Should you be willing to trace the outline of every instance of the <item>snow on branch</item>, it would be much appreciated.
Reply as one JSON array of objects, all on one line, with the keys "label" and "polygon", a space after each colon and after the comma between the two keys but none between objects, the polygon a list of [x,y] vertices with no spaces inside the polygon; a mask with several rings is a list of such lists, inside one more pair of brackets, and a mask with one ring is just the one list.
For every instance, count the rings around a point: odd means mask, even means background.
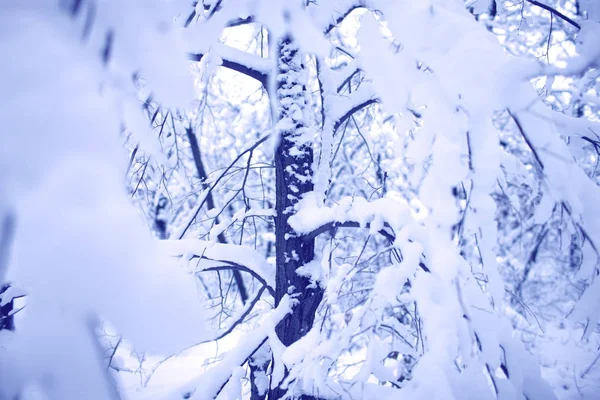
[{"label": "snow on branch", "polygon": [[516,110],[510,110],[518,130],[531,150],[540,167],[544,174],[544,180],[548,185],[555,201],[560,203],[586,240],[593,247],[595,259],[591,263],[592,268],[581,268],[577,277],[589,282],[589,286],[570,315],[573,320],[587,320],[585,334],[586,338],[590,335],[593,327],[600,319],[600,311],[596,305],[600,300],[600,281],[595,278],[598,273],[597,263],[600,258],[597,250],[600,243],[600,224],[597,219],[598,207],[597,201],[600,196],[600,188],[586,176],[584,172],[575,162],[567,146],[557,133],[552,119],[540,118],[540,115],[545,115],[545,105],[538,101],[527,109]]},{"label": "snow on branch", "polygon": [[354,11],[360,8],[365,8],[363,1],[353,1],[348,2],[341,2],[344,6],[340,8],[340,4],[337,2],[331,2],[332,9],[326,11],[329,12],[323,12],[324,15],[329,15],[331,16],[323,26],[323,33],[328,34],[341,23]]},{"label": "snow on branch", "polygon": [[252,55],[223,44],[218,43],[211,46],[209,51],[191,51],[188,55],[188,60],[200,62],[210,55],[212,61],[218,65],[243,74],[260,82],[265,89],[268,87],[267,82],[269,72],[271,68],[270,62],[268,59]]},{"label": "snow on branch", "polygon": [[288,219],[289,223],[297,233],[315,236],[333,227],[368,227],[371,233],[385,232],[384,236],[390,239],[395,236],[386,229],[400,230],[403,226],[414,222],[411,209],[408,205],[388,198],[378,199],[370,202],[361,197],[344,197],[333,207],[319,206],[314,200],[316,195],[314,191],[304,196],[297,205],[297,212]]},{"label": "snow on branch", "polygon": [[199,400],[208,400],[216,398],[230,379],[234,370],[238,367],[244,365],[249,358],[263,345],[268,338],[274,336],[274,328],[286,315],[290,313],[294,305],[295,301],[286,295],[282,299],[276,309],[262,321],[258,327],[242,337],[242,338],[235,348],[227,353],[220,362],[198,378],[190,382],[162,400],[189,398],[193,398]]}]

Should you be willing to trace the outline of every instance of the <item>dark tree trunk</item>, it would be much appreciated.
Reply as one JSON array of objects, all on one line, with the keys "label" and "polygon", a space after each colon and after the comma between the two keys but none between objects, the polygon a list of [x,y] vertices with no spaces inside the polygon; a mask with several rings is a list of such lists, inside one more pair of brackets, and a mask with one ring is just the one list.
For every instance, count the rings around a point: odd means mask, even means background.
[{"label": "dark tree trunk", "polygon": [[[294,206],[304,194],[313,190],[312,175],[313,153],[312,144],[307,138],[304,116],[306,105],[306,73],[302,57],[290,36],[280,42],[277,79],[277,92],[279,107],[279,120],[278,127],[280,138],[275,154],[276,182],[276,207],[277,215],[275,219],[276,249],[276,305],[280,302],[284,295],[289,294],[299,301],[291,314],[284,318],[276,328],[278,337],[284,345],[289,346],[305,335],[312,327],[317,309],[323,297],[323,291],[320,287],[312,285],[310,279],[296,274],[297,269],[313,260],[315,243],[313,238],[296,234],[288,223],[288,219],[294,212]],[[281,399],[287,393],[285,388],[278,387],[270,390],[269,400]],[[307,400],[312,397],[301,396]]]}]

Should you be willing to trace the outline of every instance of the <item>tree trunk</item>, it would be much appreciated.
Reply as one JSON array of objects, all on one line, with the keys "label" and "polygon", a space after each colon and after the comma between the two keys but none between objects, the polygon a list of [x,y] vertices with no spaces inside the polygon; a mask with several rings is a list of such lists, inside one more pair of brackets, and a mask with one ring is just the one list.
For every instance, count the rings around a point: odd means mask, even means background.
[{"label": "tree trunk", "polygon": [[[279,45],[277,80],[277,92],[279,107],[279,120],[277,127],[280,139],[275,154],[276,182],[276,207],[277,215],[275,219],[276,249],[276,306],[280,302],[284,295],[289,294],[298,300],[298,304],[294,307],[293,312],[281,321],[275,329],[278,337],[284,345],[289,346],[305,335],[312,327],[315,317],[316,310],[323,297],[323,289],[312,286],[310,279],[297,274],[296,270],[314,259],[315,240],[295,233],[288,223],[288,219],[294,212],[294,206],[303,195],[313,190],[312,174],[313,154],[312,144],[306,134],[306,125],[304,119],[306,104],[306,83],[307,75],[301,54],[292,38],[288,36]],[[273,400],[281,398],[286,394],[286,389],[279,386],[270,390],[269,399]],[[307,399],[312,397],[302,396]]]}]

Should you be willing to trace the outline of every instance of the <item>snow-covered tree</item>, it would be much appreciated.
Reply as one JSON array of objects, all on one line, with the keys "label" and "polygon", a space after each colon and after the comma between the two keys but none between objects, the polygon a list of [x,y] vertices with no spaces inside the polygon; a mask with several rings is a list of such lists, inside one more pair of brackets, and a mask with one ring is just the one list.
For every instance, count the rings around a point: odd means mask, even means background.
[{"label": "snow-covered tree", "polygon": [[[0,152],[2,224],[0,246],[1,311],[0,398],[29,398],[36,389],[49,398],[117,398],[137,375],[142,388],[128,395],[167,399],[328,399],[332,398],[550,399],[578,394],[592,398],[598,394],[596,360],[600,295],[597,245],[600,241],[600,226],[597,219],[600,89],[600,11],[594,1],[402,0],[325,1],[225,0],[190,2],[38,1],[0,6],[0,49],[12,61],[0,69],[0,84],[6,90],[0,119],[7,138]],[[578,348],[586,357],[573,379],[551,374],[565,372],[537,349],[561,340],[558,328],[584,337]],[[155,380],[180,366],[184,370],[164,388]]]}]

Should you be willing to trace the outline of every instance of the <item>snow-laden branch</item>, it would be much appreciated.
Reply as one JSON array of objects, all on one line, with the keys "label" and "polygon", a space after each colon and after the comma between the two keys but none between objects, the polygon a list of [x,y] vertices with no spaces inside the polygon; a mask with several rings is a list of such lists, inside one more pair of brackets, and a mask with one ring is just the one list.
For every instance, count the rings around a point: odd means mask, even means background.
[{"label": "snow-laden branch", "polygon": [[192,398],[196,400],[211,400],[217,397],[232,376],[233,371],[238,367],[243,365],[265,342],[268,338],[274,335],[275,326],[288,314],[292,311],[295,301],[286,295],[282,299],[276,309],[262,321],[258,327],[242,337],[240,341],[234,349],[228,352],[220,362],[198,378],[190,382],[162,400],[180,399],[183,398]]},{"label": "snow-laden branch", "polygon": [[[208,189],[208,184],[207,182],[208,176],[203,163],[198,140],[195,133],[191,127],[186,128],[186,133],[192,153],[194,162],[198,176],[202,184],[204,190]],[[239,292],[242,303],[245,305],[248,299],[248,295],[246,287],[239,271],[234,269],[233,273],[234,279]],[[209,211],[215,209],[215,203],[212,191],[206,191],[206,198],[207,208]],[[223,232],[217,234],[218,243],[228,243]],[[218,215],[216,215],[214,221],[217,226],[220,224]]]},{"label": "snow-laden branch", "polygon": [[332,224],[356,223],[360,227],[369,227],[371,233],[376,233],[384,228],[386,224],[392,228],[399,230],[405,225],[414,221],[413,215],[409,205],[389,198],[382,198],[370,202],[361,197],[344,197],[333,207],[321,206],[314,201],[316,194],[312,192],[304,196],[297,205],[297,212],[287,220],[290,225],[298,234],[313,234],[324,231],[323,227]]},{"label": "snow-laden branch", "polygon": [[270,60],[241,51],[221,43],[217,43],[210,46],[210,49],[205,48],[195,49],[190,49],[188,55],[189,60],[199,62],[206,57],[211,57],[211,61],[217,65],[243,74],[260,82],[266,90],[268,87],[267,81],[269,72],[272,66]]},{"label": "snow-laden branch", "polygon": [[[324,34],[328,34],[341,23],[354,11],[360,8],[364,8],[365,6],[363,1],[350,0],[352,1],[334,2],[325,3],[325,5],[319,5],[319,10],[324,15],[328,16],[328,18],[322,26]],[[323,8],[327,8],[329,5],[329,9],[321,10]]]},{"label": "snow-laden branch", "polygon": [[557,133],[552,120],[539,118],[539,114],[544,114],[544,106],[540,101],[528,109],[522,109],[511,113],[519,131],[532,152],[544,174],[546,184],[549,186],[553,199],[561,204],[586,240],[594,250],[596,260],[591,262],[587,260],[577,274],[579,278],[592,282],[575,307],[571,317],[575,320],[587,320],[586,337],[590,335],[593,327],[600,318],[600,310],[596,306],[600,300],[600,281],[595,279],[598,270],[596,266],[600,256],[598,252],[600,244],[600,223],[597,218],[598,208],[597,202],[600,197],[600,188],[586,176],[584,172],[575,162],[566,145]]}]

